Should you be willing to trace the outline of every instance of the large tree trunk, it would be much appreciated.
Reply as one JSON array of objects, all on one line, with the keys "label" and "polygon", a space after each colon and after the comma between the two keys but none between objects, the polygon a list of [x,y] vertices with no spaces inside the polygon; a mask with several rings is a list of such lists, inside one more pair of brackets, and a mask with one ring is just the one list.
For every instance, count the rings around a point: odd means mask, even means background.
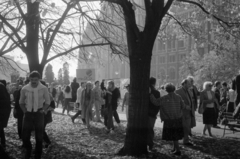
[{"label": "large tree trunk", "polygon": [[137,44],[138,48],[134,49],[131,54],[135,56],[130,56],[130,97],[131,95],[129,106],[129,118],[127,128],[126,138],[125,140],[124,147],[120,150],[119,155],[124,155],[139,156],[143,154],[148,154],[147,147],[148,123],[148,113],[149,91],[149,85],[150,67],[151,61],[152,49],[148,47],[143,43],[138,45]]},{"label": "large tree trunk", "polygon": [[44,66],[42,66],[39,62],[39,53],[38,49],[39,35],[39,25],[40,21],[39,12],[39,3],[35,3],[27,2],[27,6],[26,23],[26,33],[27,43],[27,47],[25,52],[28,60],[30,73],[31,72],[37,70],[42,76]]}]

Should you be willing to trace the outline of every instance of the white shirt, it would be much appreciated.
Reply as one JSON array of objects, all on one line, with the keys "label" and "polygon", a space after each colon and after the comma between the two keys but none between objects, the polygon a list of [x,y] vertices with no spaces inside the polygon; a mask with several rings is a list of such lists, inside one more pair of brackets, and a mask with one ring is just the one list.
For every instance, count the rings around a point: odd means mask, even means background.
[{"label": "white shirt", "polygon": [[64,92],[64,97],[70,99],[68,98],[72,98],[72,94],[71,91],[68,93],[64,91],[63,94]]},{"label": "white shirt", "polygon": [[234,90],[232,89],[230,89],[229,92],[229,102],[235,102],[236,94]]}]

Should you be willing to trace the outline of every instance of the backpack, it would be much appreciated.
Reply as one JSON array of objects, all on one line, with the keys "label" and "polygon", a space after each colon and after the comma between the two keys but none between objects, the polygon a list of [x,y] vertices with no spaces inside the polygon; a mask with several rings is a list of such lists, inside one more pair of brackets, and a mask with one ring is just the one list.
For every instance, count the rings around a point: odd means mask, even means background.
[{"label": "backpack", "polygon": [[240,114],[240,103],[235,109],[233,113],[233,118],[235,119],[239,118]]}]

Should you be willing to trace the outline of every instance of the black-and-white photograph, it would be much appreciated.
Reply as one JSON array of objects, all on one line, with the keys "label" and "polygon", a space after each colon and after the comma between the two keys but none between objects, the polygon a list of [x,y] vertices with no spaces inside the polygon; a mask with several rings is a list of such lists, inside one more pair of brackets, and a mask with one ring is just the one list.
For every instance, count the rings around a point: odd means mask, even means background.
[{"label": "black-and-white photograph", "polygon": [[0,159],[176,159],[240,159],[240,0],[0,0]]}]

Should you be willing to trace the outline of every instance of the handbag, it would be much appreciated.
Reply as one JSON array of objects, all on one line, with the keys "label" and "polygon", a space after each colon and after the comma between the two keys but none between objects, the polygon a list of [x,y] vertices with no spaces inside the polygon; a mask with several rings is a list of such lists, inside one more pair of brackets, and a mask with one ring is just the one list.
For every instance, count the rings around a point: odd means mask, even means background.
[{"label": "handbag", "polygon": [[198,113],[201,114],[203,114],[204,110],[203,107],[203,103],[201,103],[198,109]]}]

